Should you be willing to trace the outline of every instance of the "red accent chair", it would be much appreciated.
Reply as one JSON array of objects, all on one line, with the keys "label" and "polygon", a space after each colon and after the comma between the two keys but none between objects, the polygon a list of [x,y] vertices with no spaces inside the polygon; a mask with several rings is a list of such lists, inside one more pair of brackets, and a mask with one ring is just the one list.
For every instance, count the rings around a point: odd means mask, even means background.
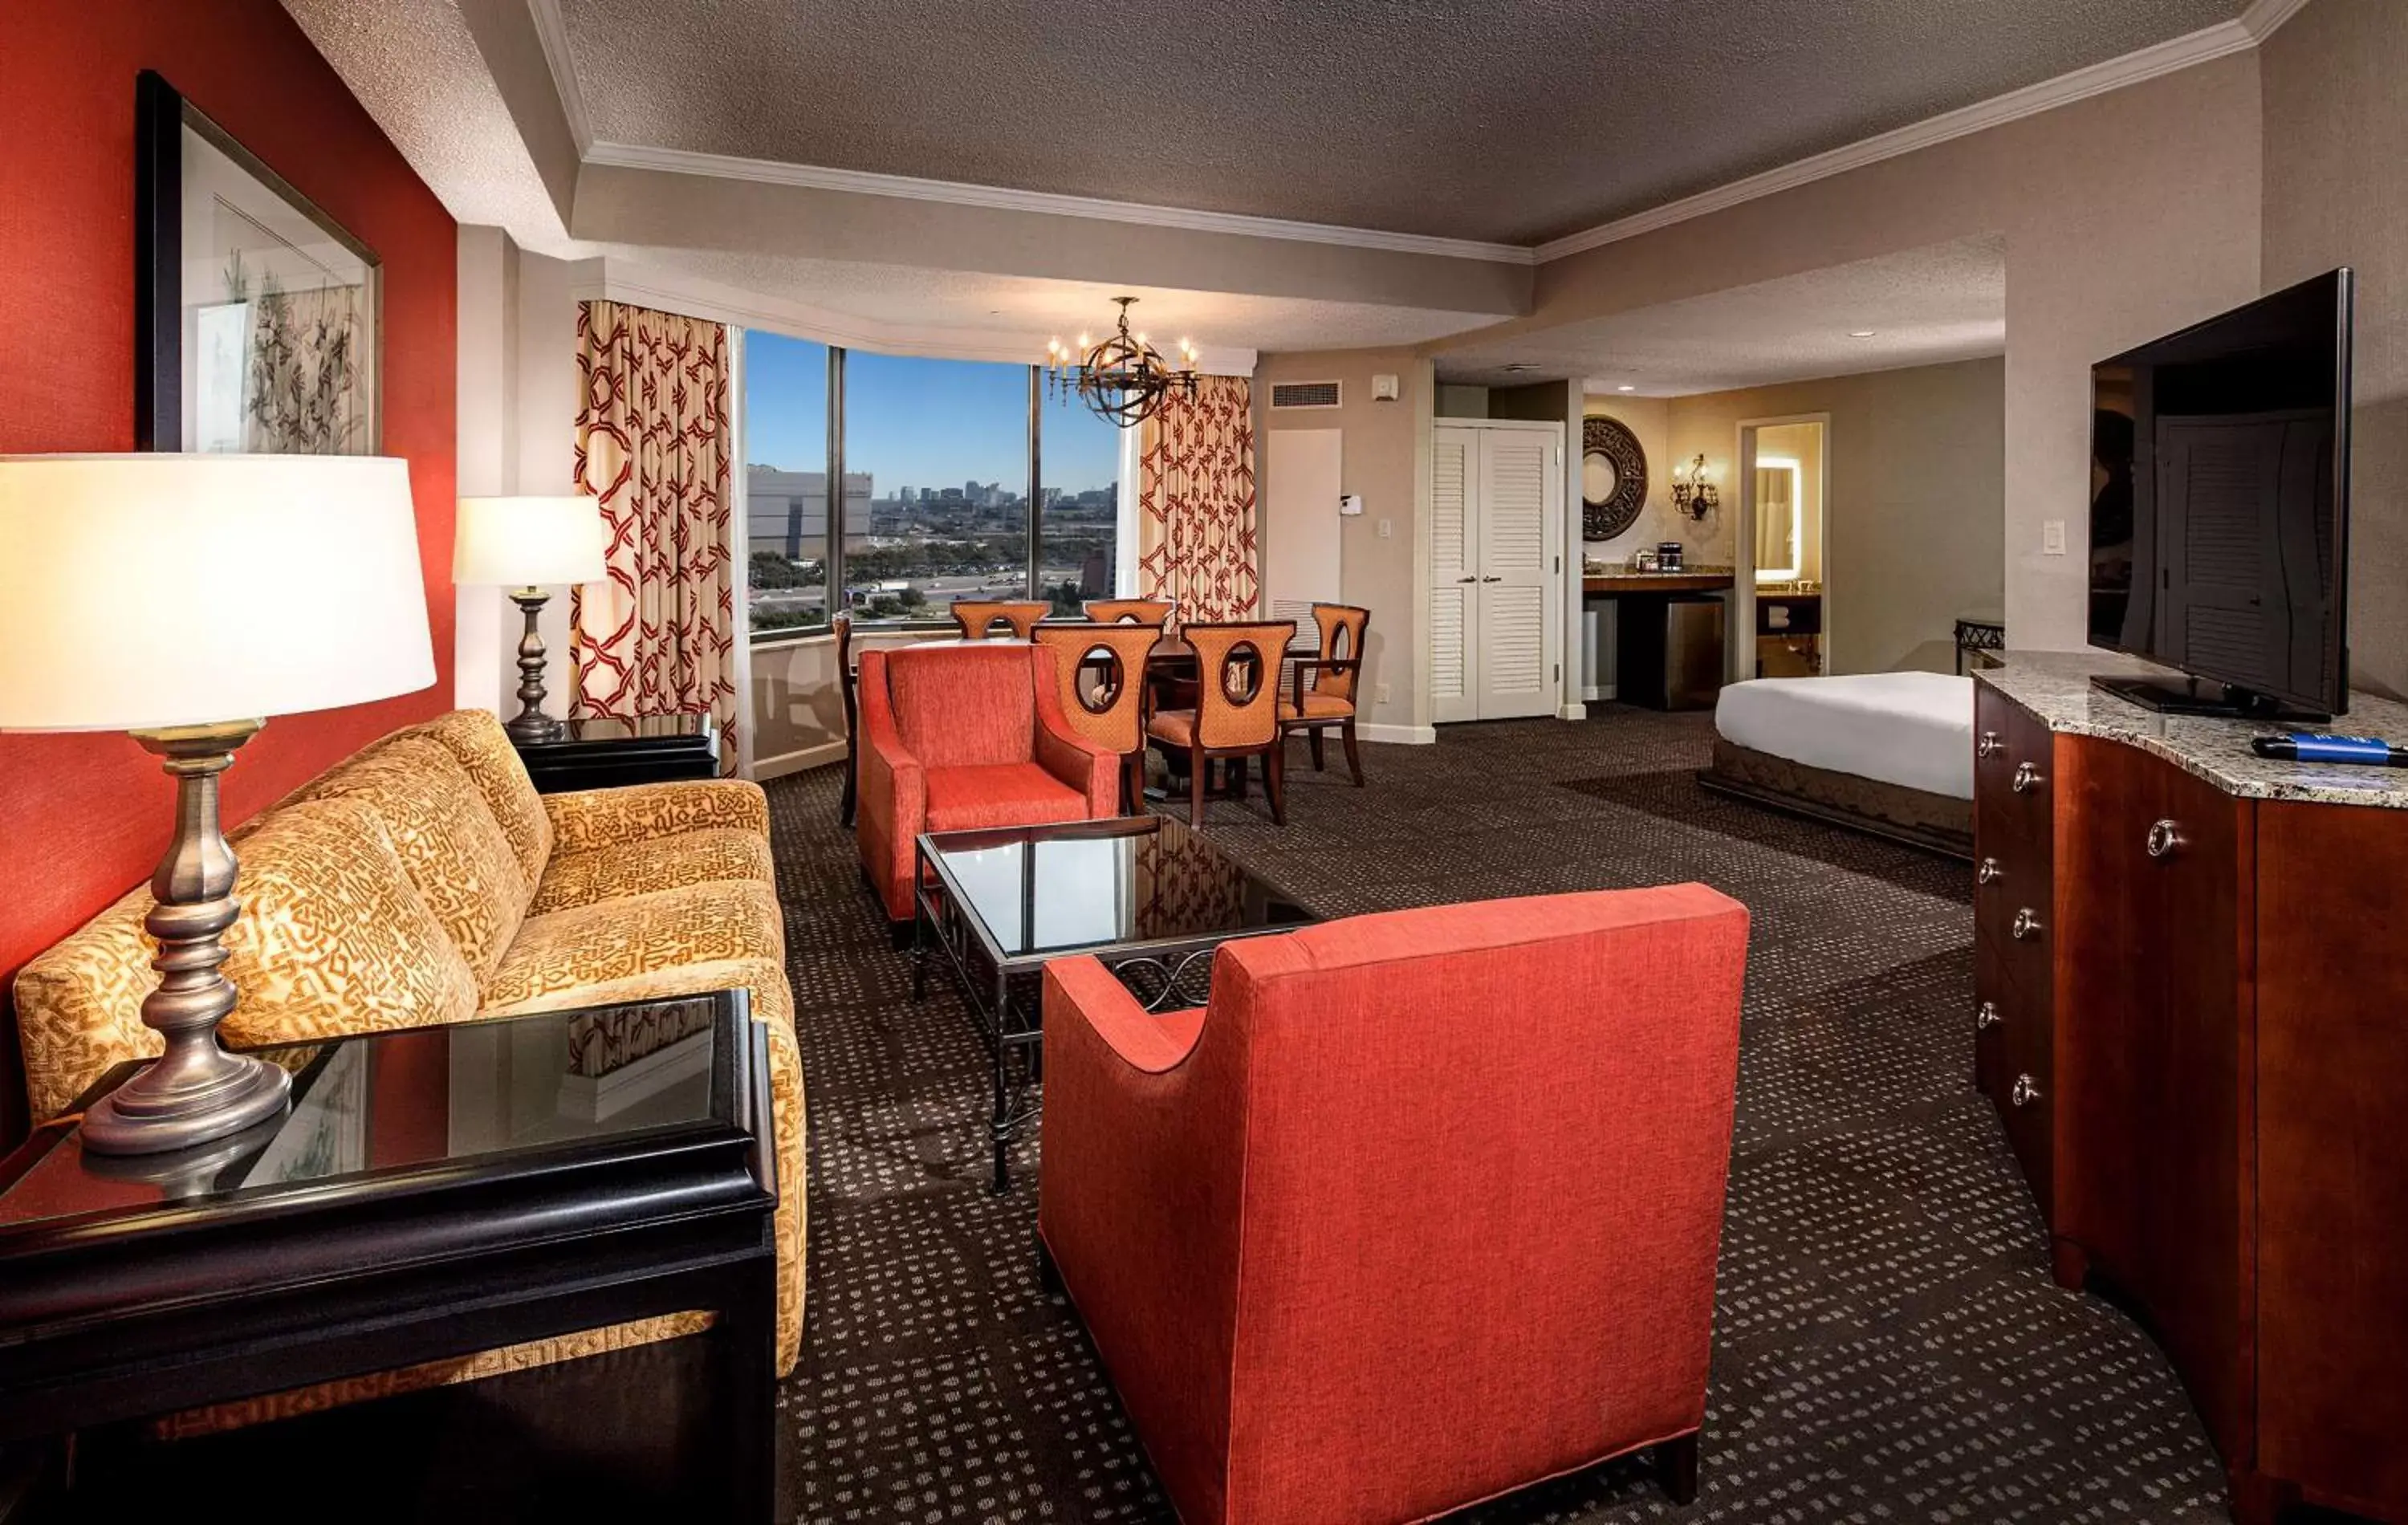
[{"label": "red accent chair", "polygon": [[861,727],[860,797],[856,833],[862,866],[894,922],[913,918],[914,838],[923,832],[993,827],[1114,816],[1120,812],[1120,756],[1079,736],[1063,714],[1053,652],[1042,647],[999,643],[863,651],[858,693]]},{"label": "red accent chair", "polygon": [[1365,1525],[1423,1519],[1646,1447],[1676,1500],[1693,1497],[1733,1111],[1748,913],[1709,887],[1684,885],[1444,906],[1354,918],[1222,947],[1208,1008],[1153,1016],[1092,957],[1049,963],[1043,999],[1046,1102],[1039,1224],[1044,1271],[1075,1304],[1174,1505],[1186,1525]]}]

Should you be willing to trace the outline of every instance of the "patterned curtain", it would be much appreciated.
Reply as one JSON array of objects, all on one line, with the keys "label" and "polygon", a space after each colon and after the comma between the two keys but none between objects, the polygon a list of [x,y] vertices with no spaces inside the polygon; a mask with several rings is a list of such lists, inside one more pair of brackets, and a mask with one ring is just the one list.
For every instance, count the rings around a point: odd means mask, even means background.
[{"label": "patterned curtain", "polygon": [[1142,597],[1176,598],[1181,621],[1246,619],[1255,611],[1258,590],[1257,513],[1250,379],[1237,376],[1205,376],[1194,399],[1178,401],[1140,425],[1139,484],[1140,591]]},{"label": "patterned curtain", "polygon": [[721,730],[723,766],[732,772],[738,754],[731,525],[727,336],[719,324],[597,299],[580,304],[577,335],[582,395],[576,425],[576,485],[600,498],[608,533],[607,582],[572,591],[572,714],[623,718],[710,710]]}]

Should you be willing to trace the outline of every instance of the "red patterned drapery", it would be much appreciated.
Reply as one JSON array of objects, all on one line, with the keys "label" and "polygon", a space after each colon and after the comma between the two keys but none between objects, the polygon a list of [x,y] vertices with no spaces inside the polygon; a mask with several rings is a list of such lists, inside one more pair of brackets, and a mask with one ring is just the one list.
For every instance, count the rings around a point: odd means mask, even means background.
[{"label": "red patterned drapery", "polygon": [[1194,399],[1180,399],[1140,425],[1139,476],[1140,596],[1177,599],[1179,620],[1218,621],[1247,618],[1255,611],[1259,586],[1255,473],[1250,380],[1243,376],[1205,376]]},{"label": "red patterned drapery", "polygon": [[727,335],[720,324],[596,299],[579,306],[578,352],[581,394],[576,425],[575,484],[600,498],[607,530],[607,582],[574,590],[571,606],[573,715],[622,717],[710,711],[721,731],[723,765],[732,771],[738,754],[731,525]]}]

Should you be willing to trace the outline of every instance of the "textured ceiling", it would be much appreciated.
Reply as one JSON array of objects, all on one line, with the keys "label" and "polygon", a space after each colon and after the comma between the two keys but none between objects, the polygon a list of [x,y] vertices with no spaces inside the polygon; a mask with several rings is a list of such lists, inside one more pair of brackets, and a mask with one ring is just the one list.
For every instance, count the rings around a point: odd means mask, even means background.
[{"label": "textured ceiling", "polygon": [[589,122],[596,140],[1487,241],[1534,242],[1604,222],[2237,17],[2245,0],[1189,0],[1168,6],[1106,0],[558,0]]},{"label": "textured ceiling", "polygon": [[1973,239],[1931,246],[1530,334],[1493,346],[1471,344],[1438,356],[1438,374],[1447,381],[1495,385],[1583,377],[1593,391],[1612,393],[1626,385],[1641,396],[1678,396],[2003,353],[2005,346],[2005,251],[2000,240]]}]

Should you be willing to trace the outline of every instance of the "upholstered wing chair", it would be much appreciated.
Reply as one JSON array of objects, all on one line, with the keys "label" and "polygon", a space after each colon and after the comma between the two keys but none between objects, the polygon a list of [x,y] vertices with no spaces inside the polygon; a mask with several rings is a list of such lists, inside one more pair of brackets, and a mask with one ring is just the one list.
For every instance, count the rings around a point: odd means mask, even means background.
[{"label": "upholstered wing chair", "polygon": [[1120,756],[1077,733],[1063,713],[1054,652],[1039,646],[998,643],[864,651],[860,668],[860,796],[856,835],[862,866],[894,923],[913,917],[914,842],[919,833],[1110,817],[1120,813]]},{"label": "upholstered wing chair", "polygon": [[1702,885],[1455,905],[1373,915],[1224,945],[1206,1009],[1152,1015],[1092,957],[1049,963],[1044,985],[1045,1155],[1038,1218],[1047,1273],[1076,1306],[1171,1500],[1186,1525],[1370,1525],[1419,1519],[1646,1447],[1677,1499],[1694,1491],[1733,1107],[1747,912]]}]

